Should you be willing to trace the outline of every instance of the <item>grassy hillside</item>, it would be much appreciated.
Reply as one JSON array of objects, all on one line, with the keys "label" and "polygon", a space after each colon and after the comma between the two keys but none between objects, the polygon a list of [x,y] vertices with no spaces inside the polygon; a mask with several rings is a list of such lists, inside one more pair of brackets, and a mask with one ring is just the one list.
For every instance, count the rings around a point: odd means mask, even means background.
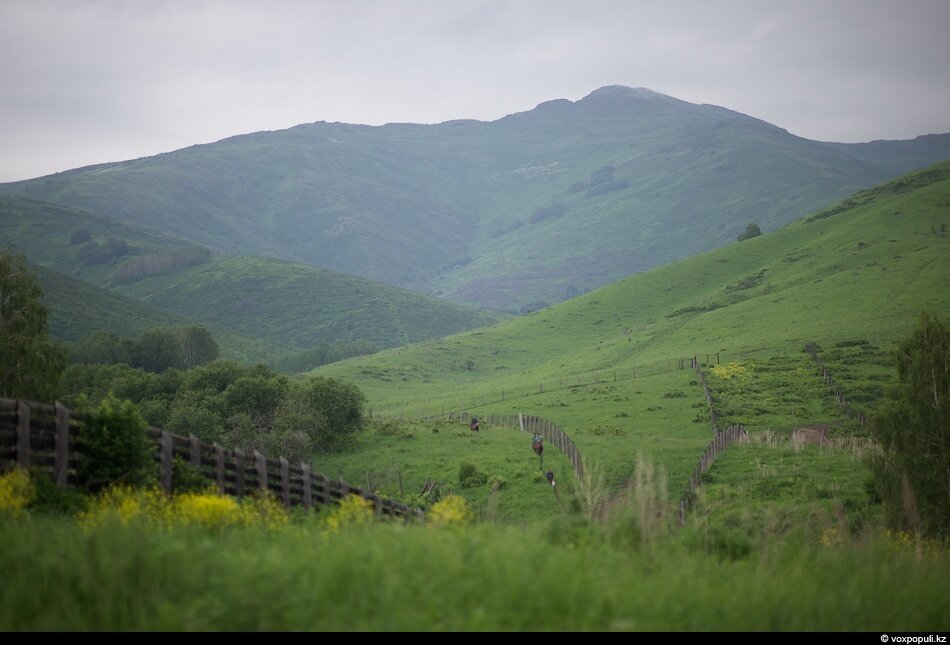
[{"label": "grassy hillside", "polygon": [[[171,328],[192,325],[195,321],[180,315],[63,275],[44,267],[28,263],[30,272],[36,277],[43,290],[43,303],[47,307],[50,332],[59,341],[73,341],[96,331],[109,331],[128,338],[137,338],[146,330],[157,327]],[[207,325],[219,345],[222,357],[249,363],[266,362],[293,351],[294,347],[275,341],[267,341],[246,337],[213,325]]]},{"label": "grassy hillside", "polygon": [[248,257],[216,257],[209,262],[121,286],[119,292],[165,310],[172,311],[201,323],[244,336],[301,349],[309,349],[321,343],[342,340],[369,340],[382,349],[496,322],[497,316],[401,289],[296,263],[272,259]]},{"label": "grassy hillside", "polygon": [[256,133],[149,158],[90,167],[0,187],[2,192],[78,207],[179,235],[227,254],[281,257],[493,308],[514,309],[536,301],[556,302],[642,270],[727,244],[752,220],[769,231],[833,200],[950,155],[950,135],[868,144],[828,144],[801,139],[767,123],[715,106],[691,104],[645,90],[613,86],[598,90],[578,102],[552,101],[493,122],[457,121],[428,126],[401,124],[373,127],[318,122],[276,132]]},{"label": "grassy hillside", "polygon": [[[787,430],[814,422],[841,423],[840,413],[822,403],[822,390],[801,347],[810,340],[832,349],[838,342],[866,340],[886,350],[912,329],[921,308],[943,315],[950,313],[947,229],[950,225],[950,163],[943,163],[852,197],[772,233],[646,272],[540,312],[491,327],[322,368],[319,373],[350,378],[367,392],[376,411],[409,415],[464,409],[474,412],[522,412],[549,417],[572,435],[587,459],[600,462],[610,482],[621,482],[638,452],[660,463],[670,473],[672,490],[681,485],[709,435],[704,401],[684,358],[699,354],[701,362],[759,364],[790,385],[783,391],[767,381],[749,388],[786,394],[757,403],[746,389],[731,418],[756,428]],[[671,444],[669,436],[683,437],[682,452]]]},{"label": "grassy hillside", "polygon": [[100,328],[132,336],[153,325],[151,319],[187,319],[202,323],[215,330],[230,357],[263,360],[314,347],[321,342],[366,339],[383,348],[492,323],[497,316],[392,287],[299,264],[259,258],[214,258],[207,249],[143,227],[132,226],[78,209],[0,195],[0,241],[9,243],[35,263],[151,305],[151,312],[116,295],[88,288],[82,284],[60,285],[51,273],[43,277],[57,293],[54,331],[58,337],[72,340]]},{"label": "grassy hillside", "polygon": [[62,274],[106,288],[137,279],[148,272],[147,264],[152,271],[172,270],[188,263],[199,263],[211,257],[208,250],[181,238],[142,226],[137,226],[80,209],[0,194],[0,243],[11,245],[35,263],[53,269]]}]

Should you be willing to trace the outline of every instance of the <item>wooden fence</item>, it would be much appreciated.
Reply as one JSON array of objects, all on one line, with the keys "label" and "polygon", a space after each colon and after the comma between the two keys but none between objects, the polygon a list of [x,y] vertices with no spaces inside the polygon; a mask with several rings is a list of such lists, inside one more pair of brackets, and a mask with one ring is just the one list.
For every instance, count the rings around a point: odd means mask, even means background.
[{"label": "wooden fence", "polygon": [[[518,414],[497,415],[493,414],[476,415],[481,424],[517,428],[523,432],[537,433],[541,435],[548,446],[552,445],[564,453],[572,465],[578,482],[583,482],[584,468],[582,455],[569,435],[552,422],[537,416]],[[467,412],[425,417],[424,420],[456,420],[468,422],[473,415]]]},{"label": "wooden fence", "polygon": [[867,414],[863,411],[853,407],[836,384],[830,372],[817,352],[817,345],[814,343],[806,343],[803,350],[811,356],[813,360],[820,369],[822,377],[826,386],[833,390],[833,395],[836,402],[849,419],[856,418],[862,426],[866,426],[869,420]]},{"label": "wooden fence", "polygon": [[717,456],[729,446],[745,436],[746,432],[741,424],[735,424],[730,426],[723,431],[719,429],[714,404],[714,399],[709,388],[697,358],[692,358],[692,366],[703,388],[709,411],[713,438],[701,456],[691,476],[686,492],[680,501],[680,522],[685,523],[686,514],[690,507],[695,493],[702,481],[702,477],[711,467]]},{"label": "wooden fence", "polygon": [[[147,434],[154,444],[154,455],[162,490],[171,492],[175,457],[189,464],[222,494],[242,497],[254,490],[271,490],[286,506],[299,505],[309,509],[321,505],[330,505],[350,494],[357,494],[373,503],[376,514],[396,517],[424,519],[424,511],[376,495],[371,492],[311,471],[310,465],[303,463],[290,464],[286,459],[270,459],[255,450],[248,454],[240,450],[201,442],[194,436],[184,437],[151,427]],[[58,402],[54,405],[16,400],[0,399],[0,474],[14,467],[38,467],[51,473],[54,481],[62,487],[74,483],[79,456],[74,448],[76,438],[82,431],[86,416],[71,411]]]}]

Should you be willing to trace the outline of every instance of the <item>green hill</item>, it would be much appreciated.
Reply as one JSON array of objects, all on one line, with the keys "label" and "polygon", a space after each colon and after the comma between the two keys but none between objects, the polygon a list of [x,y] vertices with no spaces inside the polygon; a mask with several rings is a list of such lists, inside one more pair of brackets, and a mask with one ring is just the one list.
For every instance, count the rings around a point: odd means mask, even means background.
[{"label": "green hill", "polygon": [[[168,311],[64,275],[50,269],[28,262],[28,267],[43,289],[43,302],[48,311],[50,332],[58,341],[74,341],[97,331],[109,331],[126,338],[137,338],[146,330],[158,327],[174,328],[192,325],[195,321]],[[222,357],[250,363],[266,362],[292,352],[297,348],[275,341],[266,341],[245,337],[213,325],[207,325],[220,347]]]},{"label": "green hill", "polygon": [[[74,339],[100,328],[132,336],[155,324],[147,321],[177,319],[203,323],[224,339],[227,356],[261,361],[340,340],[368,340],[381,348],[453,333],[499,320],[497,316],[397,288],[301,264],[260,258],[215,258],[206,248],[142,227],[132,226],[78,209],[9,196],[0,196],[0,239],[11,244],[33,262],[115,292],[109,293],[74,282],[64,285],[51,273],[44,278],[57,293],[54,331],[59,338]],[[152,305],[145,308],[115,294],[121,294]]]},{"label": "green hill", "polygon": [[788,346],[797,347],[806,340],[822,341],[855,336],[875,341],[890,341],[909,331],[922,307],[940,313],[950,312],[950,265],[947,261],[950,220],[950,163],[946,162],[858,194],[778,230],[714,251],[656,268],[552,307],[491,327],[326,368],[328,372],[358,378],[361,370],[387,371],[400,376],[398,392],[384,381],[362,378],[362,384],[381,402],[407,397],[407,386],[418,399],[445,396],[446,388],[458,386],[460,372],[475,401],[483,388],[495,391],[531,379],[565,378],[585,372],[666,361],[699,354]]},{"label": "green hill", "polygon": [[32,261],[72,277],[107,288],[154,273],[172,271],[183,266],[207,261],[211,255],[207,248],[198,246],[186,240],[142,226],[134,225],[80,209],[0,194],[0,243],[11,244]]},{"label": "green hill", "polygon": [[0,187],[1,192],[73,206],[178,235],[222,253],[286,258],[483,306],[513,310],[537,301],[556,302],[637,272],[727,244],[751,221],[770,231],[836,199],[950,155],[950,135],[925,136],[911,141],[834,144],[805,140],[759,120],[716,106],[692,104],[646,90],[614,86],[603,88],[578,101],[555,100],[493,122],[454,121],[436,125],[392,124],[376,127],[331,123],[304,124],[287,130],[246,135],[148,158],[89,167]]},{"label": "green hill", "polygon": [[119,292],[165,310],[172,311],[213,328],[224,329],[243,336],[300,349],[309,349],[323,342],[368,340],[382,349],[489,324],[498,320],[498,316],[402,289],[301,264],[280,260],[250,257],[217,257],[204,264],[184,268],[174,273],[159,275],[119,287]]},{"label": "green hill", "polygon": [[[736,361],[746,366],[750,379],[738,393],[723,389],[723,422],[741,421],[754,429],[787,431],[811,423],[842,423],[802,347],[807,340],[831,347],[862,341],[886,350],[912,329],[922,308],[944,316],[950,313],[950,237],[950,162],[945,162],[862,193],[771,233],[646,272],[538,312],[486,328],[324,367],[318,373],[351,379],[367,393],[374,411],[409,416],[465,410],[478,414],[523,412],[548,417],[572,435],[587,460],[601,464],[608,480],[616,485],[628,477],[639,454],[656,461],[668,472],[673,490],[683,485],[709,437],[707,409],[687,360],[694,355],[714,364]],[[841,359],[842,376],[852,359]]]}]

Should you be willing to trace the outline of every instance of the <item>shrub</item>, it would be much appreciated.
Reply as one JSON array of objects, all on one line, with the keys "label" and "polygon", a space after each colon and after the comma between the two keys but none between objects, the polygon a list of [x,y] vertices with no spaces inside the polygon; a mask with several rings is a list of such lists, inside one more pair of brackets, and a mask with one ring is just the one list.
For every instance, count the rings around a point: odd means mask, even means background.
[{"label": "shrub", "polygon": [[449,495],[432,505],[426,515],[426,519],[427,523],[438,526],[454,525],[463,526],[470,524],[474,521],[474,514],[468,502],[463,498],[457,495]]},{"label": "shrub", "polygon": [[462,462],[459,466],[459,483],[462,488],[473,488],[485,484],[488,480],[487,474],[478,471],[477,466],[469,462]]},{"label": "shrub", "polygon": [[352,493],[346,497],[331,511],[326,520],[326,526],[332,531],[337,531],[345,527],[362,525],[371,522],[374,517],[373,502]]},{"label": "shrub", "polygon": [[507,480],[503,476],[495,474],[491,476],[488,480],[489,486],[492,491],[501,490],[507,488]]},{"label": "shrub", "polygon": [[26,510],[36,497],[36,490],[28,472],[18,467],[0,476],[0,517],[8,516],[16,518]]},{"label": "shrub", "polygon": [[754,223],[749,223],[746,228],[745,231],[737,236],[737,241],[743,241],[761,235],[762,233],[758,224]]},{"label": "shrub", "polygon": [[118,483],[136,486],[147,484],[155,477],[151,453],[151,445],[146,435],[147,425],[135,405],[128,401],[122,401],[110,396],[103,400],[96,412],[87,419],[77,436],[76,445],[80,457],[76,473],[79,484],[86,490],[99,491],[110,485]]}]

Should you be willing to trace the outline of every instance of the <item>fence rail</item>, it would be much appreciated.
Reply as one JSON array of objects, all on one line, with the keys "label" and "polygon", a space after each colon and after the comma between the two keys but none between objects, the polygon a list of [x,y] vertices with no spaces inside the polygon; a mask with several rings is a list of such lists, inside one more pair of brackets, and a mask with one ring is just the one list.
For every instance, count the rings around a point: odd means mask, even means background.
[{"label": "fence rail", "polygon": [[[299,505],[309,509],[322,505],[330,505],[352,493],[373,502],[376,514],[396,517],[424,519],[424,511],[379,496],[344,481],[331,480],[322,474],[313,472],[307,463],[290,463],[285,458],[269,459],[255,449],[250,453],[200,441],[194,436],[185,437],[151,427],[147,433],[154,446],[154,457],[158,471],[160,488],[171,493],[175,458],[179,458],[189,464],[222,494],[242,497],[255,490],[270,490],[287,506]],[[74,483],[79,456],[74,444],[89,417],[70,410],[58,402],[53,405],[19,400],[0,399],[0,473],[16,467],[28,468],[38,467],[51,473],[54,481],[62,487]]]},{"label": "fence rail", "polygon": [[833,378],[831,373],[825,365],[823,359],[817,354],[817,344],[810,342],[804,346],[803,351],[809,354],[814,362],[820,369],[825,385],[833,391],[833,395],[836,402],[849,419],[856,418],[863,427],[867,425],[869,418],[865,412],[852,406],[843,393],[838,387]]}]

